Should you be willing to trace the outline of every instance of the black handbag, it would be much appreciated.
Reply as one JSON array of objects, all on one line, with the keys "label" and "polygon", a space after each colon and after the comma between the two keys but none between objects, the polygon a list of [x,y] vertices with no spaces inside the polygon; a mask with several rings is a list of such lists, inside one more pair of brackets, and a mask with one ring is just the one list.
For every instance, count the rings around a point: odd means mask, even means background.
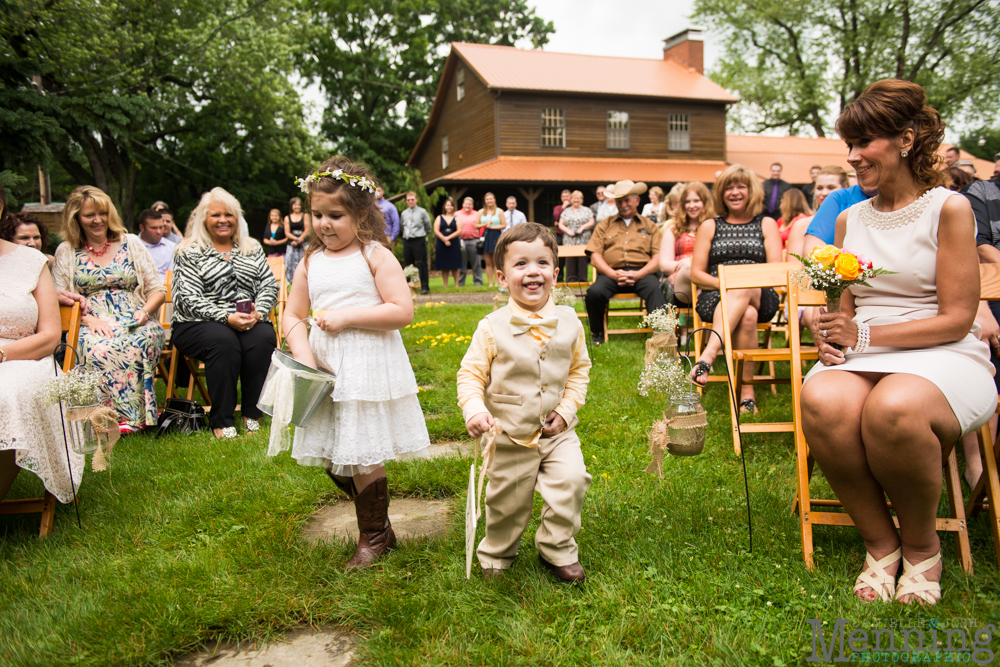
[{"label": "black handbag", "polygon": [[477,254],[483,254],[485,247],[485,238],[481,237],[476,240],[475,249]]},{"label": "black handbag", "polygon": [[196,433],[207,429],[205,410],[200,404],[192,400],[177,398],[169,398],[158,420],[156,436],[158,437],[169,433],[190,434]]}]

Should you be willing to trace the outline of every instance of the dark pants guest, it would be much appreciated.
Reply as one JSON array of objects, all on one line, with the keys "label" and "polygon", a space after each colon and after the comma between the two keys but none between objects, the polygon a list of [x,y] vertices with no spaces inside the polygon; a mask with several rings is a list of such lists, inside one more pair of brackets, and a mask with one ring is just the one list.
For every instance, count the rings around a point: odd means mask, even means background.
[{"label": "dark pants guest", "polygon": [[242,417],[259,420],[263,414],[257,404],[269,367],[272,354],[276,347],[276,334],[270,322],[264,319],[247,331],[238,331],[222,323],[210,321],[180,323],[173,327],[172,340],[177,349],[184,355],[204,362],[208,393],[211,401],[210,424],[213,429],[235,426],[234,412],[237,404],[237,381],[242,385]]},{"label": "dark pants guest", "polygon": [[425,236],[403,239],[403,266],[414,265],[418,268],[422,293],[429,293],[429,281],[427,257],[426,238]]},{"label": "dark pants guest", "polygon": [[[605,311],[612,297],[620,293],[636,293],[643,301],[647,311],[651,312],[665,305],[665,300],[659,285],[659,276],[654,273],[645,276],[631,285],[626,286],[620,285],[606,275],[600,274],[592,285],[587,289],[585,300],[591,332],[594,338],[603,337],[604,333],[603,324]],[[642,267],[633,267],[637,269]]]},{"label": "dark pants guest", "polygon": [[588,270],[590,265],[588,257],[569,257],[564,259],[565,263],[565,271],[564,269],[565,282],[588,282],[589,278]]}]

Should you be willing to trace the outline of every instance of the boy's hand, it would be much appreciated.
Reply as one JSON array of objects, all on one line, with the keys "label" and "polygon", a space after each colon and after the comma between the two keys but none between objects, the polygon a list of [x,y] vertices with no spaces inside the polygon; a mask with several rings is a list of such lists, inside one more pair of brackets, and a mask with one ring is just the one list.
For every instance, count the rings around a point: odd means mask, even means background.
[{"label": "boy's hand", "polygon": [[473,416],[466,424],[468,433],[474,438],[479,438],[493,426],[494,421],[489,412],[483,412]]},{"label": "boy's hand", "polygon": [[563,417],[554,410],[546,416],[546,424],[542,431],[542,435],[545,437],[552,437],[566,430],[567,425]]}]

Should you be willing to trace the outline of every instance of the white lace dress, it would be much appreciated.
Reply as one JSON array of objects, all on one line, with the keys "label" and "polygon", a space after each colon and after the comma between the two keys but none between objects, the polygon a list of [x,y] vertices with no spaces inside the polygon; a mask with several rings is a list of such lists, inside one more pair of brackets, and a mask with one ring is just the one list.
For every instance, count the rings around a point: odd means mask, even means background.
[{"label": "white lace dress", "polygon": [[[20,468],[38,475],[47,490],[63,503],[71,502],[73,495],[69,468],[72,467],[72,480],[78,490],[83,473],[85,457],[70,450],[68,467],[59,406],[46,406],[40,395],[45,384],[55,376],[55,366],[51,355],[39,360],[9,360],[0,364],[0,450],[16,450],[15,461]],[[47,258],[35,249],[19,246],[13,251],[0,256],[0,346],[33,335],[36,331],[38,316],[37,303],[32,295],[37,285],[42,269],[47,266]],[[71,428],[66,434],[74,434]]]},{"label": "white lace dress", "polygon": [[[372,472],[385,461],[428,456],[429,439],[423,414],[417,395],[417,384],[399,331],[349,329],[332,336],[313,326],[309,338],[310,347],[320,368],[336,374],[337,379],[331,402],[322,405],[305,428],[296,428],[291,455],[302,465],[325,466],[337,475],[350,476]],[[332,258],[318,252],[310,256],[308,274],[310,303],[313,311],[371,307],[383,304],[369,267],[360,251],[347,257]]]},{"label": "white lace dress", "polygon": [[[957,194],[944,188],[934,188],[909,206],[895,214],[881,213],[873,209],[871,199],[849,208],[843,247],[870,257],[874,266],[897,272],[871,279],[871,287],[855,286],[850,288],[855,298],[855,321],[877,326],[930,318],[938,314],[937,280],[950,278],[937,272],[938,232],[941,209],[948,198]],[[844,364],[832,366],[815,365],[806,377],[805,382],[823,372],[842,371],[910,374],[925,378],[935,384],[945,396],[964,433],[972,432],[988,421],[996,409],[997,395],[988,345],[977,337],[981,327],[975,322],[972,330],[962,339],[951,343],[922,348],[869,347],[863,354],[847,353]],[[894,215],[909,222],[892,222]]]}]

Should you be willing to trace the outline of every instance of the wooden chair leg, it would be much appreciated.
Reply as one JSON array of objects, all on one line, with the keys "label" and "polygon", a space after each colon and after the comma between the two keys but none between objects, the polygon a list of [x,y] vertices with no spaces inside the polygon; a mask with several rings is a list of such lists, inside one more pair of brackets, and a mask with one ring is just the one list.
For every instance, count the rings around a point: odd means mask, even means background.
[{"label": "wooden chair leg", "polygon": [[973,575],[973,568],[965,509],[962,495],[955,448],[953,446],[948,457],[945,471],[946,485],[951,517],[958,522],[958,529],[955,533],[956,550],[958,553],[963,570],[969,575]]},{"label": "wooden chair leg", "polygon": [[44,538],[52,532],[54,523],[54,518],[56,503],[56,498],[46,489],[43,501],[43,508],[41,516],[41,524],[39,534],[39,538]]},{"label": "wooden chair leg", "polygon": [[997,460],[1000,455],[1000,438],[993,444],[988,423],[978,431],[978,438],[983,465],[983,472],[977,484],[970,497],[966,512],[970,516],[974,516],[986,508],[988,512],[998,566],[1000,566],[1000,475],[998,471]]}]

